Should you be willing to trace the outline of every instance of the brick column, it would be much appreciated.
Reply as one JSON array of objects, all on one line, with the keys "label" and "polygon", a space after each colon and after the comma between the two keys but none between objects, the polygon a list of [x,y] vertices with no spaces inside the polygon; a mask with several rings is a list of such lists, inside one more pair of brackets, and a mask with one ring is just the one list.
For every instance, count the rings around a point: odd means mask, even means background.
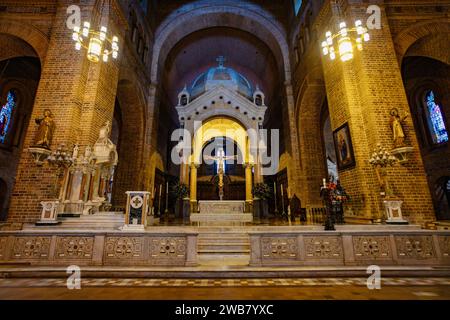
[{"label": "brick column", "polygon": [[[112,120],[115,93],[117,84],[118,62],[110,60],[107,64],[100,62],[96,64],[88,61],[86,57],[86,50],[76,51],[71,35],[72,31],[66,27],[67,13],[67,7],[73,3],[68,0],[60,0],[55,15],[47,54],[43,66],[31,119],[41,117],[45,109],[50,109],[53,113],[56,126],[53,140],[52,149],[56,148],[58,144],[64,143],[71,148],[74,143],[78,142],[83,146],[94,143],[97,138],[99,129],[106,120]],[[30,121],[19,163],[16,181],[11,201],[8,221],[20,223],[37,221],[40,216],[40,201],[52,198],[52,191],[55,181],[55,170],[46,164],[42,167],[37,166],[28,150],[33,143],[37,128],[34,121]],[[120,32],[125,28],[120,24],[124,21],[117,9],[116,3],[110,13],[108,28],[108,34],[116,34],[119,38],[119,47],[122,42]],[[91,0],[81,7],[82,11],[82,21],[92,21],[92,14],[96,12],[93,7],[95,1]],[[91,27],[98,27],[91,22]]]},{"label": "brick column", "polygon": [[[402,113],[410,112],[406,97],[388,23],[384,12],[382,9],[382,28],[378,30],[369,30],[371,41],[365,44],[362,52],[355,51],[354,60],[342,62],[337,52],[336,60],[331,61],[328,56],[322,58],[331,122],[333,131],[348,121],[356,160],[356,167],[339,171],[341,182],[353,198],[352,205],[359,216],[369,218],[379,218],[383,210],[379,187],[374,171],[367,161],[378,143],[384,146],[390,151],[393,147],[389,111],[395,107]],[[405,123],[407,143],[414,148],[408,163],[389,169],[388,177],[396,195],[404,201],[403,210],[406,217],[413,223],[423,223],[434,220],[434,214],[424,169],[411,117]],[[344,19],[349,27],[354,25],[354,21],[360,19],[365,23],[367,4],[355,4],[349,5],[347,0],[341,0],[340,5],[340,16],[336,7],[332,8],[329,4],[324,6],[318,20],[320,40],[324,38],[327,30],[337,31],[339,22]]]}]

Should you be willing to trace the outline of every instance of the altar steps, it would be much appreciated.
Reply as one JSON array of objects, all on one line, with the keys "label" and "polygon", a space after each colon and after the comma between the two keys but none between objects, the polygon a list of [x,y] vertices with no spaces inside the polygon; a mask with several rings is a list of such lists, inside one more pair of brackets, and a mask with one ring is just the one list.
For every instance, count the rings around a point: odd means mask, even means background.
[{"label": "altar steps", "polygon": [[[125,221],[125,215],[120,212],[100,212],[90,215],[82,215],[78,217],[60,217],[57,219],[61,221],[60,225],[48,227],[48,228],[57,229],[87,230],[117,230],[124,225]],[[37,227],[33,224],[34,225],[24,225],[24,229],[35,229],[37,228],[42,229],[46,227]]]},{"label": "altar steps", "polygon": [[198,255],[212,255],[216,256],[221,255],[229,255],[236,256],[243,255],[248,256],[250,253],[250,247],[249,236],[244,233],[200,233],[198,237]]}]

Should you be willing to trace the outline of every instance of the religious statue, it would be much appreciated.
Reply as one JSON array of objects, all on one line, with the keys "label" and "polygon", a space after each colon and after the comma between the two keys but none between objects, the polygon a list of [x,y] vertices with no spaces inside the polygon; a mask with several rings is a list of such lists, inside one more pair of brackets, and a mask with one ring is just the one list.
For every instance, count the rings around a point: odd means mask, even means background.
[{"label": "religious statue", "polygon": [[219,183],[218,182],[219,188],[219,196],[220,200],[223,200],[223,189],[224,185],[223,181],[224,175],[224,165],[225,161],[231,159],[235,159],[236,156],[225,156],[225,153],[222,147],[217,150],[217,155],[212,157],[210,156],[204,156],[205,159],[217,161],[218,165],[218,169]]},{"label": "religious statue", "polygon": [[46,149],[50,149],[52,141],[55,128],[55,124],[53,118],[53,113],[48,109],[44,109],[44,118],[36,118],[34,122],[39,125],[33,146],[42,147]]},{"label": "religious statue", "polygon": [[404,143],[405,136],[402,125],[402,121],[403,123],[407,117],[407,115],[400,117],[398,109],[394,108],[393,108],[390,112],[391,117],[390,122],[393,133],[393,136],[394,148],[398,148],[406,146],[405,145],[405,141]]}]

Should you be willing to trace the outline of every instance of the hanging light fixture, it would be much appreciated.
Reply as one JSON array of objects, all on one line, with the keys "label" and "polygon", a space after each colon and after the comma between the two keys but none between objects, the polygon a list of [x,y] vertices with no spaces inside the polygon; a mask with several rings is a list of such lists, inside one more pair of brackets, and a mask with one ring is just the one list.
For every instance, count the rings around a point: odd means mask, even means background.
[{"label": "hanging light fixture", "polygon": [[325,35],[326,39],[322,43],[322,52],[324,56],[330,55],[330,60],[335,60],[336,56],[336,51],[334,46],[336,37],[337,39],[338,51],[341,61],[345,62],[353,59],[355,47],[359,51],[363,51],[363,42],[368,42],[370,38],[367,28],[363,27],[361,20],[356,20],[354,28],[348,28],[345,22],[341,22],[339,26],[340,29],[338,33],[332,35],[331,31],[327,31]]},{"label": "hanging light fixture", "polygon": [[[85,21],[81,30],[79,26],[75,26],[73,29],[72,38],[75,43],[75,49],[79,51],[83,48],[87,50],[87,58],[91,61],[97,63],[101,58],[103,62],[107,63],[111,55],[113,59],[117,59],[119,50],[118,41],[118,37],[114,35],[111,39],[107,35],[107,27],[102,25],[100,27],[99,31],[91,28],[91,22]],[[100,21],[103,17],[104,1],[102,1],[100,8],[101,8],[100,15]]]}]

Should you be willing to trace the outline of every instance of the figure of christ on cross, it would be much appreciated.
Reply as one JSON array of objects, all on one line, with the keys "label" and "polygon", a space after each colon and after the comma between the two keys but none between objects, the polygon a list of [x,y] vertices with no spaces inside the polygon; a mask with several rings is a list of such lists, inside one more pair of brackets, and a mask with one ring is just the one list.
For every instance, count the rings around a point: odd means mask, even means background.
[{"label": "figure of christ on cross", "polygon": [[219,185],[219,197],[222,202],[223,199],[223,190],[224,182],[223,184],[224,170],[224,164],[227,160],[236,158],[236,156],[225,156],[225,152],[221,146],[217,151],[216,156],[209,156],[205,155],[204,158],[206,160],[212,160],[217,161],[218,165]]}]

